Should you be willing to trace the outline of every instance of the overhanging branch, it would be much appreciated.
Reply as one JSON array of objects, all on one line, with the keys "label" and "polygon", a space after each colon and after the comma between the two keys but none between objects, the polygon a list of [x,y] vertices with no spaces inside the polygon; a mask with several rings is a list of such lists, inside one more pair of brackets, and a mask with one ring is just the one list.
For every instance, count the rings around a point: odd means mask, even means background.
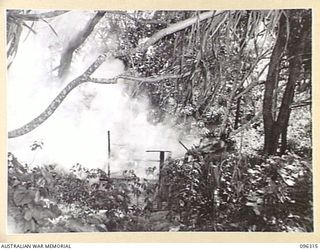
[{"label": "overhanging branch", "polygon": [[8,134],[8,138],[15,138],[30,132],[39,126],[51,116],[54,112],[60,105],[69,93],[75,88],[84,82],[85,82],[85,79],[81,77],[78,77],[68,84],[56,97],[44,111],[38,116],[26,124],[19,128],[11,131]]},{"label": "overhanging branch", "polygon": [[[118,58],[129,53],[125,51],[121,51],[115,54],[111,51],[102,54],[93,62],[83,74],[72,81],[66,86],[43,112],[39,116],[35,118],[31,121],[19,128],[9,132],[7,137],[11,138],[18,137],[28,133],[35,129],[50,117],[60,105],[69,93],[75,88],[84,82],[89,82],[93,79],[90,77],[95,70],[104,62],[107,57],[111,57]],[[222,11],[218,12],[209,11],[203,13],[198,16],[190,18],[185,20],[171,25],[166,28],[161,30],[157,32],[152,36],[145,42],[139,45],[135,48],[131,49],[130,54],[147,51],[148,48],[164,37],[171,34],[188,27],[192,25],[198,21],[203,21],[203,20],[217,16],[223,13]],[[129,77],[127,75],[127,80]]]},{"label": "overhanging branch", "polygon": [[61,77],[67,72],[71,64],[73,55],[76,50],[84,43],[91,34],[96,26],[105,14],[105,11],[98,11],[94,17],[89,21],[83,31],[79,32],[69,43],[68,46],[63,52],[61,56],[58,75]]},{"label": "overhanging branch", "polygon": [[116,84],[118,79],[122,79],[140,82],[157,82],[169,79],[175,79],[183,77],[182,75],[162,75],[155,77],[139,77],[124,75],[120,75],[120,76],[113,78],[108,79],[102,78],[96,78],[90,77],[86,80],[89,82],[101,84]]}]

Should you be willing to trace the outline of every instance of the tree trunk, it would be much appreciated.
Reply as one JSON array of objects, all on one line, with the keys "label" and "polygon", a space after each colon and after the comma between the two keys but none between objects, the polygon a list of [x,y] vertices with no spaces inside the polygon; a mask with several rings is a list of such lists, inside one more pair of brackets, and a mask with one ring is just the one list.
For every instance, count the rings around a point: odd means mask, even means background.
[{"label": "tree trunk", "polygon": [[289,34],[287,48],[287,52],[289,65],[288,80],[286,85],[277,119],[272,116],[273,93],[278,80],[279,66],[285,47],[286,39],[286,19],[283,14],[280,20],[278,38],[271,58],[267,80],[265,86],[265,90],[263,106],[263,110],[265,134],[264,154],[276,154],[278,147],[280,135],[283,137],[281,139],[282,143],[280,153],[281,155],[285,152],[287,145],[287,129],[291,111],[290,106],[293,102],[296,83],[299,79],[301,71],[302,59],[301,59],[309,40],[308,37],[311,33],[309,29],[311,25],[309,16],[298,10],[287,11],[288,20]]},{"label": "tree trunk", "polygon": [[278,35],[271,57],[269,65],[269,69],[267,77],[265,84],[265,88],[263,104],[263,117],[265,138],[264,139],[264,154],[274,154],[277,148],[277,143],[276,139],[273,134],[274,128],[273,128],[275,121],[273,115],[273,100],[276,83],[278,80],[280,68],[280,64],[283,53],[285,49],[286,41],[287,27],[286,18],[283,13],[279,21],[279,26]]},{"label": "tree trunk", "polygon": [[282,129],[281,136],[281,142],[280,155],[283,155],[285,152],[287,148],[287,136],[288,124]]}]

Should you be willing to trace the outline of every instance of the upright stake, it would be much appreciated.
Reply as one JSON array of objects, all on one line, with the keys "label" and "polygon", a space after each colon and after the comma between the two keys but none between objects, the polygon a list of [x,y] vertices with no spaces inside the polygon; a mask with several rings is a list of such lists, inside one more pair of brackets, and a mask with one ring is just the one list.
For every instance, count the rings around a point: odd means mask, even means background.
[{"label": "upright stake", "polygon": [[162,169],[164,165],[165,157],[165,153],[164,151],[160,151],[160,157],[159,172],[159,183],[161,183],[162,171]]},{"label": "upright stake", "polygon": [[110,157],[111,153],[110,138],[110,132],[108,129],[108,174],[107,172],[108,176],[109,178],[110,176]]},{"label": "upright stake", "polygon": [[157,205],[158,209],[162,210],[162,206],[161,202],[163,198],[163,189],[162,172],[162,168],[164,167],[165,155],[166,152],[170,152],[172,151],[158,150],[148,150],[145,152],[158,152],[160,153],[159,166],[159,185],[158,198]]},{"label": "upright stake", "polygon": [[148,150],[145,152],[158,152],[160,153],[159,166],[159,184],[161,180],[161,171],[163,167],[165,159],[165,153],[170,152],[172,151],[160,150]]}]

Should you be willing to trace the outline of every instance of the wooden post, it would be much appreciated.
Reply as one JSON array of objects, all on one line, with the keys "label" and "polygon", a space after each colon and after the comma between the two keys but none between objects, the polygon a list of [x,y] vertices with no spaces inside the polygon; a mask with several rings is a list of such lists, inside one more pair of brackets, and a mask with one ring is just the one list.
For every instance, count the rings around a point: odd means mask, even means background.
[{"label": "wooden post", "polygon": [[110,161],[111,153],[110,138],[110,132],[108,129],[108,171],[107,169],[108,173],[107,172],[109,179],[110,177]]},{"label": "wooden post", "polygon": [[159,187],[158,198],[158,202],[157,206],[160,211],[162,208],[162,203],[161,205],[162,199],[162,169],[164,165],[165,158],[165,154],[166,152],[170,152],[172,151],[158,150],[148,150],[145,152],[158,152],[160,153],[159,168]]},{"label": "wooden post", "polygon": [[148,150],[145,152],[159,152],[160,154],[159,172],[159,183],[160,185],[161,175],[161,171],[164,164],[165,157],[165,153],[170,152],[172,151],[158,150]]},{"label": "wooden post", "polygon": [[161,183],[161,179],[162,175],[161,173],[164,163],[165,157],[165,153],[164,151],[160,151],[160,156],[159,171],[159,183]]}]

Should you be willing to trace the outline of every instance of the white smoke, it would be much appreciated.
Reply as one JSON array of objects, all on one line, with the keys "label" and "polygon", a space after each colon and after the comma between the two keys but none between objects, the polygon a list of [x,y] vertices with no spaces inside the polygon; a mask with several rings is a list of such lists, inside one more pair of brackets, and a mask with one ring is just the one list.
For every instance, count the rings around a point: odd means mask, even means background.
[{"label": "white smoke", "polygon": [[[159,153],[145,153],[151,149],[172,151],[173,156],[181,155],[186,151],[178,142],[180,132],[175,129],[169,124],[150,124],[147,119],[148,113],[148,105],[146,100],[133,100],[124,92],[126,82],[124,80],[121,84],[109,85],[103,85],[92,83],[86,83],[72,91],[62,104],[48,120],[33,131],[23,136],[8,140],[8,150],[17,156],[21,162],[34,165],[51,164],[55,163],[65,168],[69,168],[77,163],[89,168],[101,168],[106,169],[107,161],[107,131],[111,131],[111,172],[116,172],[131,168],[143,176],[145,167],[158,166],[157,162],[149,162],[148,160],[159,160]],[[75,34],[82,29],[85,23],[92,17],[93,13],[87,12],[73,12],[56,18],[50,22],[60,37],[55,36],[50,27],[44,23],[37,23],[35,28],[39,34],[30,34],[27,39],[19,44],[19,50],[12,66],[8,72],[8,130],[16,129],[31,120],[42,112],[65,85],[71,80],[82,73],[97,57],[99,49],[75,56],[68,76],[64,81],[58,80],[52,70],[60,60],[59,56],[63,50],[64,44],[67,44],[70,34]],[[110,59],[103,64],[95,74],[105,78],[111,78],[120,74],[125,70],[121,61],[117,59]],[[29,146],[35,141],[43,141],[43,150],[31,151]],[[26,37],[27,29],[22,36]]]}]

